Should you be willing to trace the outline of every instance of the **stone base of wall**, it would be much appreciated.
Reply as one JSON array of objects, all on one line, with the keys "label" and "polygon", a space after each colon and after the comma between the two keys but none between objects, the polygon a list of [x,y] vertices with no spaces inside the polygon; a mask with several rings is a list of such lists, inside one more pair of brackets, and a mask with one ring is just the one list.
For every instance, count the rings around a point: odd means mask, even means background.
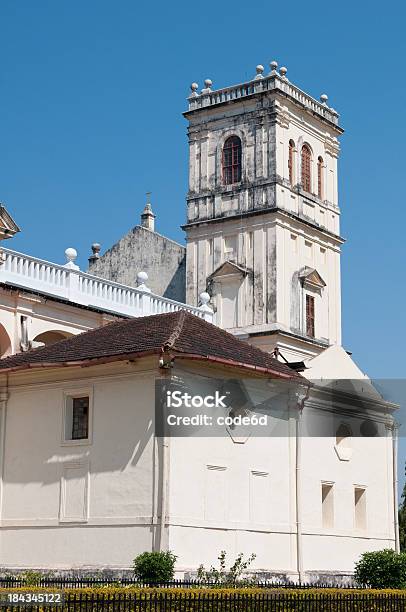
[{"label": "stone base of wall", "polygon": [[[12,576],[18,577],[27,572],[37,572],[45,577],[65,579],[96,579],[110,581],[125,579],[130,580],[134,578],[133,571],[129,568],[118,569],[116,568],[83,568],[61,569],[42,569],[29,568],[25,569],[0,568],[0,579]],[[355,585],[353,577],[351,574],[339,572],[329,572],[312,570],[305,573],[302,583],[317,586],[334,586],[349,587]],[[267,581],[284,585],[288,583],[299,584],[298,573],[259,571],[248,572],[246,576],[259,582],[263,582]],[[175,580],[179,580],[192,581],[197,579],[197,571],[179,571],[175,573]]]}]

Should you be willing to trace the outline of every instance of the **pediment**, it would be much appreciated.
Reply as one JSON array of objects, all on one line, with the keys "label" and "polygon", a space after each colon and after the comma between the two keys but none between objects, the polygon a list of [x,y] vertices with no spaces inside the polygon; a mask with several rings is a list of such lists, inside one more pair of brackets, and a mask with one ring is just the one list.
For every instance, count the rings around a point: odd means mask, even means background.
[{"label": "pediment", "polygon": [[302,283],[313,287],[318,289],[322,289],[327,285],[316,269],[308,267],[304,267],[299,273],[299,277]]},{"label": "pediment", "polygon": [[4,206],[0,204],[0,238],[5,238],[12,237],[16,233],[20,231],[20,229],[14,221],[10,214],[9,214]]},{"label": "pediment", "polygon": [[238,276],[242,278],[248,274],[248,270],[241,266],[230,260],[221,264],[209,277],[210,281],[211,280],[219,279],[225,277]]}]

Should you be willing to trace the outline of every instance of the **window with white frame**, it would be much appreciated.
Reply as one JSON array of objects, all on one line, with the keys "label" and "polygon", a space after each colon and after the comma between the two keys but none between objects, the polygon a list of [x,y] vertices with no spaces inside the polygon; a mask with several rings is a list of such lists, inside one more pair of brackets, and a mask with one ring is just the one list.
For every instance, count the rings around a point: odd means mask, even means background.
[{"label": "window with white frame", "polygon": [[64,422],[63,441],[67,443],[81,443],[90,441],[90,411],[91,405],[90,401],[91,397],[89,392],[66,394],[64,397]]}]

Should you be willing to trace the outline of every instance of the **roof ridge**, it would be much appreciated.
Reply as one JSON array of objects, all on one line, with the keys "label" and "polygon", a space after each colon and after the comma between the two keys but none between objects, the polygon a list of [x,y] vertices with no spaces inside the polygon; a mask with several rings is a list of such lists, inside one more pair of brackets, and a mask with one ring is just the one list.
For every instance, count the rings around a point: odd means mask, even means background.
[{"label": "roof ridge", "polygon": [[179,319],[174,328],[168,339],[163,346],[164,350],[169,350],[173,348],[182,331],[184,324],[187,312],[183,310],[180,313]]}]

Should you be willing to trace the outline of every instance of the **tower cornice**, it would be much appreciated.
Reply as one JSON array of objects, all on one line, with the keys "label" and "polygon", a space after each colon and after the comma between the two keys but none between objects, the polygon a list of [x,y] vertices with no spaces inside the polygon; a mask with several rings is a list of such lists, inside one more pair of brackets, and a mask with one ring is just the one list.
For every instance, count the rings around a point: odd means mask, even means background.
[{"label": "tower cornice", "polygon": [[190,121],[197,114],[223,107],[245,103],[250,100],[269,98],[271,93],[282,98],[289,99],[294,105],[303,109],[323,122],[327,124],[338,134],[345,132],[339,125],[339,113],[327,105],[326,96],[322,96],[323,101],[318,101],[292,83],[284,76],[272,71],[269,75],[260,79],[254,79],[237,85],[215,90],[208,88],[203,89],[199,95],[195,89],[188,99],[189,109],[182,114]]},{"label": "tower cornice", "polygon": [[296,214],[279,207],[275,207],[271,208],[267,207],[258,209],[240,212],[234,215],[223,215],[208,219],[203,219],[190,222],[180,226],[184,230],[189,230],[195,227],[206,225],[211,225],[215,223],[223,223],[226,221],[237,220],[267,214],[274,215],[279,214],[299,222],[333,239],[339,244],[343,244],[347,241],[345,238],[336,234],[301,215]]}]

